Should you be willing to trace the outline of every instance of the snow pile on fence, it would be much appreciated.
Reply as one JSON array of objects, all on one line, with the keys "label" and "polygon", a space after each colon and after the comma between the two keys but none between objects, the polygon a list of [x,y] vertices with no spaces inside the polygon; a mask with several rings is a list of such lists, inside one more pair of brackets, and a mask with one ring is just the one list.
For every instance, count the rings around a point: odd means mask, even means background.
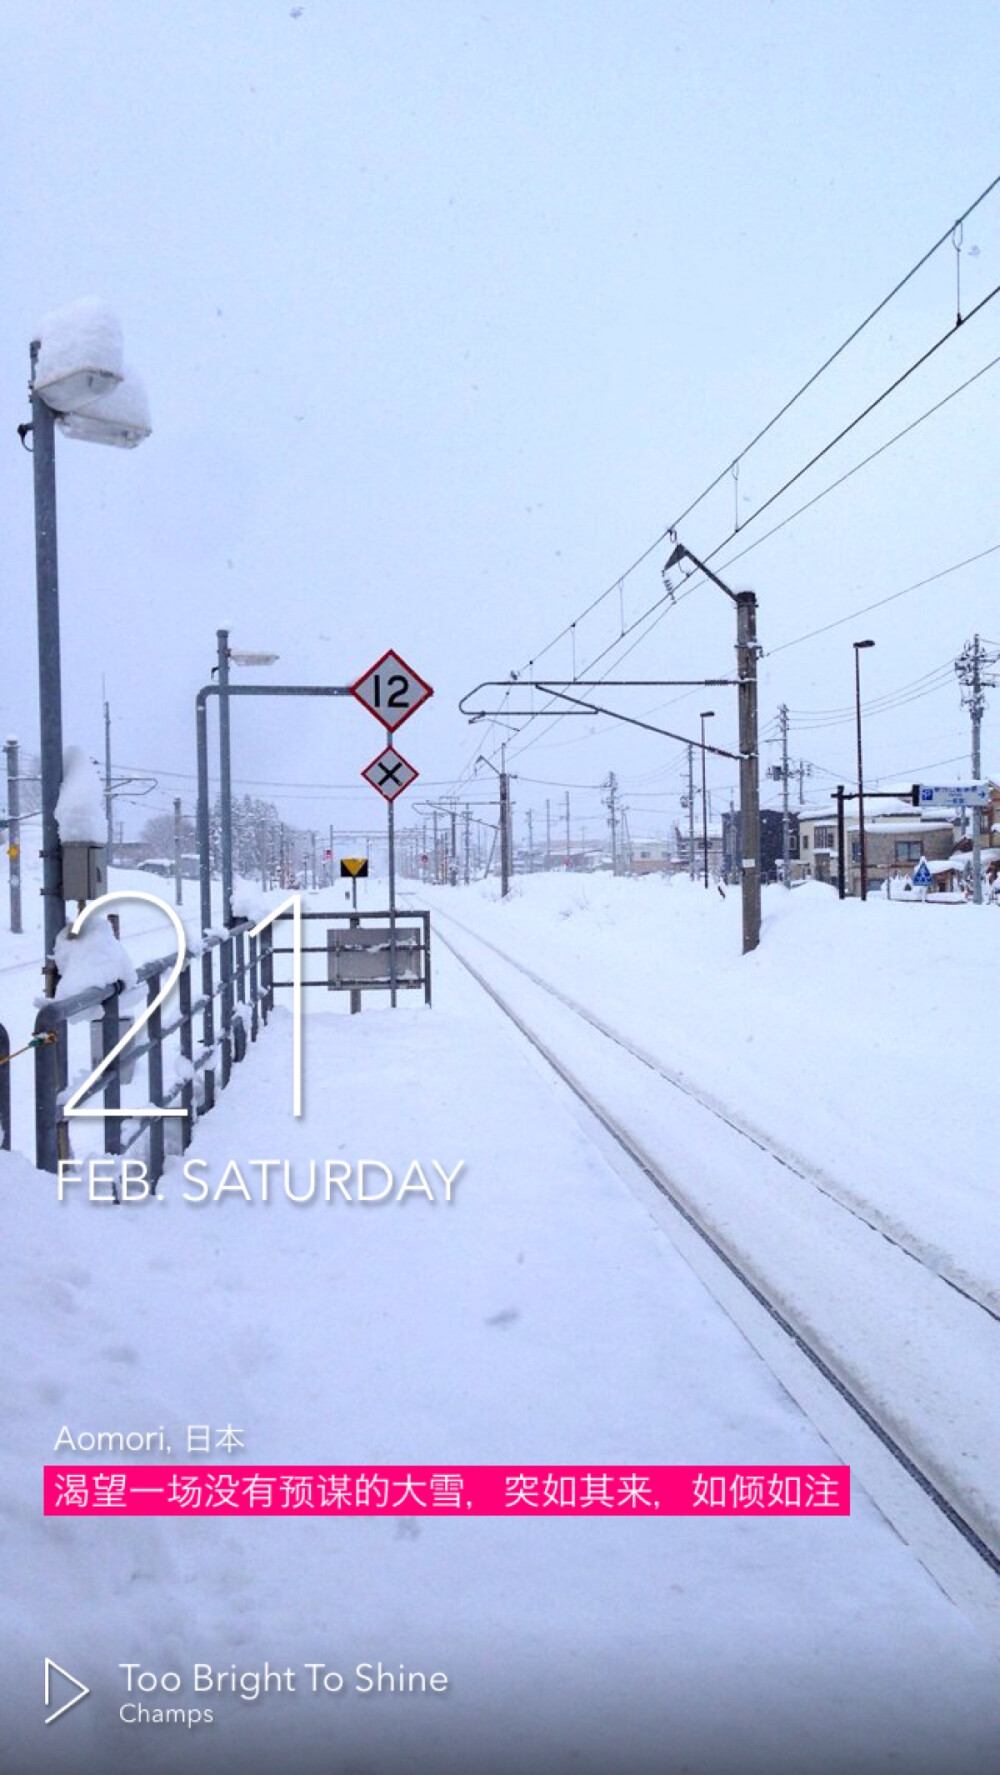
[{"label": "snow pile on fence", "polygon": [[76,937],[71,937],[66,929],[56,940],[54,953],[56,965],[60,976],[55,995],[57,999],[66,999],[93,988],[105,989],[119,984],[126,990],[136,985],[136,971],[127,950],[116,936],[109,920],[98,915],[91,918]]}]

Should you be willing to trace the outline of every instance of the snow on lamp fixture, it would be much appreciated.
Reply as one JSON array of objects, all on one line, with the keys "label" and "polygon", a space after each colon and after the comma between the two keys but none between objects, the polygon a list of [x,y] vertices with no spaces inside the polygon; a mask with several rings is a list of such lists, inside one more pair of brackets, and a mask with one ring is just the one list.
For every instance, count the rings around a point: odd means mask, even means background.
[{"label": "snow on lamp fixture", "polygon": [[64,436],[124,448],[135,448],[148,437],[152,430],[145,387],[140,378],[130,371],[125,371],[120,381],[107,392],[70,412],[57,412],[56,421]]},{"label": "snow on lamp fixture", "polygon": [[277,662],[280,656],[275,653],[267,652],[256,652],[243,650],[229,649],[229,657],[232,663],[242,667],[267,666]]},{"label": "snow on lamp fixture", "polygon": [[44,317],[37,334],[37,356],[34,366],[33,389],[56,414],[69,414],[113,391],[123,379],[121,323],[104,302],[88,297]]}]

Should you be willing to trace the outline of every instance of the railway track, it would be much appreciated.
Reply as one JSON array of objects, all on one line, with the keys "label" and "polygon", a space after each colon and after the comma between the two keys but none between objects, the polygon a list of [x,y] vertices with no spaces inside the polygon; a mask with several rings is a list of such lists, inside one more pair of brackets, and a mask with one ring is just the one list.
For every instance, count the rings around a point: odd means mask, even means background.
[{"label": "railway track", "polygon": [[436,909],[434,917],[446,919],[579,1018],[658,1077],[787,1171],[822,1194],[948,1287],[1000,1324],[1000,1295],[956,1271],[940,1253],[861,1198],[846,1185],[776,1141],[648,1051],[569,994],[448,913]]},{"label": "railway track", "polygon": [[[920,1444],[882,1400],[873,1399],[856,1362],[788,1299],[777,1278],[758,1263],[731,1230],[719,1225],[665,1167],[660,1159],[611,1106],[606,1085],[595,1087],[570,1064],[525,1011],[439,924],[438,935],[445,947],[556,1074],[654,1188],[829,1387],[963,1543],[989,1573],[1000,1577],[1000,1525],[965,1495],[953,1472],[944,1470],[934,1450]],[[906,1242],[838,1192],[835,1182],[778,1146],[660,1062],[576,1000],[458,920],[436,909],[434,916],[461,931],[550,1000],[690,1100],[787,1173],[814,1188],[828,1206],[921,1267],[922,1287],[941,1282],[978,1315],[988,1336],[1000,1318],[995,1305],[927,1263]]]},{"label": "railway track", "polygon": [[[0,974],[33,971],[41,977],[42,965],[40,955],[36,955],[30,959],[0,965]],[[144,936],[159,932],[164,935],[164,926],[162,922],[153,926],[148,926],[127,934],[123,940],[126,944]],[[37,943],[41,944],[41,938],[39,934]],[[163,940],[168,940],[166,933]]]}]

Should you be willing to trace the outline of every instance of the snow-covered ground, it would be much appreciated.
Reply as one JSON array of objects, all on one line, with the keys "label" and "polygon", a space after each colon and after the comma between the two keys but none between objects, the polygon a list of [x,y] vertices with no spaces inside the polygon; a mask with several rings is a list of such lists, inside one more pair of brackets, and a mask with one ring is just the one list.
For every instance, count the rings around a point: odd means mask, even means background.
[{"label": "snow-covered ground", "polygon": [[[280,1010],[191,1148],[216,1176],[228,1160],[330,1158],[466,1162],[453,1204],[183,1204],[175,1170],[157,1203],[123,1209],[57,1201],[54,1183],[16,1155],[0,1160],[9,1454],[1,1505],[13,1605],[4,1618],[4,1666],[15,1675],[11,1770],[254,1769],[565,1771],[646,1770],[822,1775],[989,1770],[1000,1734],[996,1655],[858,1487],[851,1518],[821,1521],[58,1521],[40,1516],[41,1473],[62,1429],[165,1429],[182,1456],[186,1425],[240,1426],[246,1462],[833,1462],[837,1459],[591,1140],[569,1102],[471,980],[438,948],[434,1008],[308,1018],[303,1118],[291,1118],[291,1023]],[[525,957],[746,1115],[847,1180],[879,1177],[898,1138],[907,1171],[925,1125],[934,1154],[943,1153],[936,1096],[958,1078],[961,1023],[900,1093],[889,1088],[922,1051],[908,1028],[914,1004],[984,1003],[1000,922],[992,912],[836,908],[811,890],[767,901],[760,954],[739,958],[738,904],[666,884],[552,879],[527,882],[506,906],[478,888],[434,899]],[[137,1730],[119,1722],[123,1661],[188,1674],[194,1661],[249,1670],[322,1660],[340,1669],[373,1659],[450,1675],[447,1696],[218,1698],[213,1726]],[[967,1212],[990,1224],[986,1043],[977,1032],[964,1045],[980,1113],[946,1220],[963,1254]],[[39,1672],[49,1655],[94,1692],[53,1728],[43,1728]],[[914,1192],[931,1225],[939,1162],[932,1155]],[[997,1269],[980,1237],[977,1274],[997,1285]],[[829,1067],[852,1101],[818,1088]]]},{"label": "snow-covered ground", "polygon": [[517,878],[510,899],[500,902],[495,882],[457,890],[428,890],[425,897],[555,982],[782,1147],[830,1174],[832,1180],[985,1287],[1000,1288],[1000,1188],[990,1131],[996,1101],[995,986],[1000,960],[1000,907],[844,901],[823,884],[764,889],[761,944],[751,956],[741,956],[739,890],[730,888],[725,899],[683,878],[541,875]]}]

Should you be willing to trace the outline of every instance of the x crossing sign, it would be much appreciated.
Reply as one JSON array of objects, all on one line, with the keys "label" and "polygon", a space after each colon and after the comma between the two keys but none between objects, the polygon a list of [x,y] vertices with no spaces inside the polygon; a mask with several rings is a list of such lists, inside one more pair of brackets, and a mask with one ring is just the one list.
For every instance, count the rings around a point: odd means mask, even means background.
[{"label": "x crossing sign", "polygon": [[416,780],[419,772],[390,745],[361,772],[362,777],[366,780],[390,803]]}]

